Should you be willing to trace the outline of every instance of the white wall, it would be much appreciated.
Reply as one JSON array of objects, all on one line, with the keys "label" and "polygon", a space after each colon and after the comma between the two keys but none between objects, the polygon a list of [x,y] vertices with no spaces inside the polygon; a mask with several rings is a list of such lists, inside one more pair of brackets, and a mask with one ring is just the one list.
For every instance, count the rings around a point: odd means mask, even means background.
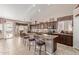
[{"label": "white wall", "polygon": [[74,23],[73,30],[73,47],[79,49],[79,16],[77,17],[75,17],[75,15],[79,13],[79,8],[78,8],[74,10],[74,19],[73,22],[74,22],[73,25]]}]

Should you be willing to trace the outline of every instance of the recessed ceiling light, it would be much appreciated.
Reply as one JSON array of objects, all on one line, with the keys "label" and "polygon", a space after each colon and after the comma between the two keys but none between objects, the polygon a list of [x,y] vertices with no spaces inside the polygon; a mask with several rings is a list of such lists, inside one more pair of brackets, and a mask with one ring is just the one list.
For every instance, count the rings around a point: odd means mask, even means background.
[{"label": "recessed ceiling light", "polygon": [[34,7],[37,5],[33,4],[33,8]]},{"label": "recessed ceiling light", "polygon": [[38,12],[40,12],[40,9],[38,9]]},{"label": "recessed ceiling light", "polygon": [[50,4],[47,5],[50,6]]}]

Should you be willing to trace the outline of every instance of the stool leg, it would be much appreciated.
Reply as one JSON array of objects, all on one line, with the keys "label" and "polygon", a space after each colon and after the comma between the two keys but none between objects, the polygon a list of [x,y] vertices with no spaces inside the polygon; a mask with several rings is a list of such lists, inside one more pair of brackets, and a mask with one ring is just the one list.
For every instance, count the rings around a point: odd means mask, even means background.
[{"label": "stool leg", "polygon": [[24,47],[26,44],[26,42],[24,38],[23,41]]},{"label": "stool leg", "polygon": [[24,45],[26,45],[26,39],[24,39]]},{"label": "stool leg", "polygon": [[41,55],[41,46],[38,47],[40,47],[39,51],[39,55]]},{"label": "stool leg", "polygon": [[28,46],[28,39],[26,39],[26,46]]},{"label": "stool leg", "polygon": [[30,40],[29,42],[29,52],[30,50]]},{"label": "stool leg", "polygon": [[28,43],[26,39],[26,46],[28,46]]},{"label": "stool leg", "polygon": [[45,45],[45,55],[46,53],[46,43]]},{"label": "stool leg", "polygon": [[36,51],[36,41],[35,43],[35,53]]}]

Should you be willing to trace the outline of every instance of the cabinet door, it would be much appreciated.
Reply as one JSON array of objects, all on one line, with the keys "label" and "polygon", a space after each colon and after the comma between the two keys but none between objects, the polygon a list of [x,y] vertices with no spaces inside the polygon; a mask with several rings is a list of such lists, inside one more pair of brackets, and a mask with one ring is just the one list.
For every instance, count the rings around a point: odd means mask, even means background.
[{"label": "cabinet door", "polygon": [[63,41],[62,43],[63,39],[63,36],[61,35],[59,35],[58,42],[59,43],[63,44]]},{"label": "cabinet door", "polygon": [[67,40],[65,35],[62,35],[62,44],[65,44],[66,46],[66,40]]},{"label": "cabinet door", "polygon": [[73,46],[73,37],[71,36],[67,36],[66,40],[66,44],[69,46]]}]

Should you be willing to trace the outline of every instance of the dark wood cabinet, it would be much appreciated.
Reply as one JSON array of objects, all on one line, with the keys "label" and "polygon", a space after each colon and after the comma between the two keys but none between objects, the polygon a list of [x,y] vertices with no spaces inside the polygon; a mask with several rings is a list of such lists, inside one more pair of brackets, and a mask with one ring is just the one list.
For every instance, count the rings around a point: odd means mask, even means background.
[{"label": "dark wood cabinet", "polygon": [[66,39],[66,45],[73,46],[73,37],[72,36],[68,36],[66,37],[67,41]]},{"label": "dark wood cabinet", "polygon": [[73,35],[69,34],[64,35],[66,34],[52,34],[54,35],[58,35],[58,37],[54,38],[53,41],[53,51],[54,53],[57,49],[57,43],[63,44],[69,46],[73,46]]},{"label": "dark wood cabinet", "polygon": [[59,36],[58,37],[56,41],[58,42],[56,43],[59,43],[70,46],[73,46],[73,35],[69,34],[55,34]]},{"label": "dark wood cabinet", "polygon": [[66,44],[64,45],[72,46],[72,42],[73,42],[72,36],[63,35],[59,35],[61,41],[58,43]]},{"label": "dark wood cabinet", "polygon": [[30,26],[32,31],[33,28],[34,29],[49,29],[49,28],[53,29],[57,29],[57,21],[53,21],[51,22],[43,22],[36,24],[31,24]]}]

